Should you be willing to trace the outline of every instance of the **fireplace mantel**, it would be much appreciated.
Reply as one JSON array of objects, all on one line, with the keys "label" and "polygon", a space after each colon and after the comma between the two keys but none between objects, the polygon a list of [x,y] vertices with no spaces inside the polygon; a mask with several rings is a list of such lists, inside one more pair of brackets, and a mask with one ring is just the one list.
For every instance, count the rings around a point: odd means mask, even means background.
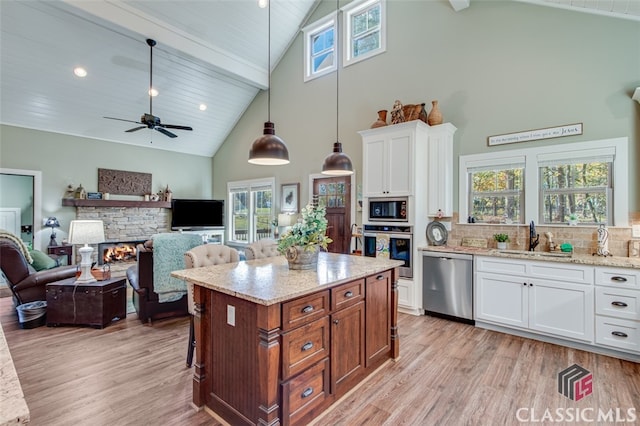
[{"label": "fireplace mantel", "polygon": [[85,207],[132,207],[155,208],[162,208],[171,209],[171,202],[155,201],[120,200],[100,200],[78,199],[62,199],[62,206]]}]

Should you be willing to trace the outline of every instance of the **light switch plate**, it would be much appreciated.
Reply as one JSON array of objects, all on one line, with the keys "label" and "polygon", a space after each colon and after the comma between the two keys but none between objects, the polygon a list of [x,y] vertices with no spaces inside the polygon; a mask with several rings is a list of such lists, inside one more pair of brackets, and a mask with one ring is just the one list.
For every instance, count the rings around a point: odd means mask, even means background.
[{"label": "light switch plate", "polygon": [[632,225],[632,237],[635,238],[640,238],[640,225]]},{"label": "light switch plate", "polygon": [[227,305],[227,323],[228,325],[235,326],[235,307],[231,305]]}]

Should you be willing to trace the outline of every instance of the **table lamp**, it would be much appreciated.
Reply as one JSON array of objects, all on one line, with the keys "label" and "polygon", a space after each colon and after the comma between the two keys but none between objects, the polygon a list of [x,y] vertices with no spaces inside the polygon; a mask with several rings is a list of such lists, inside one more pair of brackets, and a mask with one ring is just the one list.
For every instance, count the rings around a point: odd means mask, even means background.
[{"label": "table lamp", "polygon": [[97,281],[91,273],[92,262],[91,257],[94,248],[88,244],[97,244],[105,241],[103,220],[74,220],[70,222],[69,235],[69,240],[70,244],[78,245],[85,244],[77,250],[81,256],[81,274],[75,283],[89,283]]},{"label": "table lamp", "polygon": [[60,226],[60,224],[56,217],[49,217],[45,222],[45,226],[47,227],[51,227],[52,231],[50,238],[49,246],[57,246],[58,244],[56,240],[55,228],[61,227]]},{"label": "table lamp", "polygon": [[282,213],[278,214],[278,226],[281,227],[289,227],[293,225],[297,222],[298,216],[297,214],[293,213],[294,214],[285,213]]}]

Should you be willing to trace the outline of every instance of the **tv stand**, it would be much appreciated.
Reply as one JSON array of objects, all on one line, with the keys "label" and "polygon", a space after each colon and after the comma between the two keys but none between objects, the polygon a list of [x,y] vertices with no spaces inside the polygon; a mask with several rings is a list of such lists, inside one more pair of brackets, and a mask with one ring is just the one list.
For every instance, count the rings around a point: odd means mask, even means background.
[{"label": "tv stand", "polygon": [[195,234],[200,235],[205,243],[214,244],[224,244],[224,240],[225,228],[215,228],[217,229],[201,230],[179,230],[178,232],[191,234]]}]

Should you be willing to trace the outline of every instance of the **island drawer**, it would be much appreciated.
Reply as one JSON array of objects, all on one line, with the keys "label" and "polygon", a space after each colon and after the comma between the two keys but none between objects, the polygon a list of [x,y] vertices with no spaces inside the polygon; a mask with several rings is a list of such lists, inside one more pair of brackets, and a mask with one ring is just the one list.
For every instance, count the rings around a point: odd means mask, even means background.
[{"label": "island drawer", "polygon": [[329,314],[329,289],[302,297],[282,304],[282,327],[283,331],[290,330],[313,321]]},{"label": "island drawer", "polygon": [[602,315],[606,315],[633,320],[640,320],[640,292],[633,290],[605,287],[596,287],[596,313]]},{"label": "island drawer", "polygon": [[329,339],[330,335],[329,318],[330,317],[326,316],[320,319],[283,334],[282,339],[283,373],[282,371],[283,381],[301,372],[315,363],[329,356]]},{"label": "island drawer", "polygon": [[632,269],[608,268],[598,267],[595,271],[595,281],[596,285],[602,285],[606,286],[630,289],[640,290],[640,272]]},{"label": "island drawer", "polygon": [[357,303],[362,300],[364,300],[365,294],[365,279],[360,279],[332,288],[331,291],[331,307],[332,311],[350,306]]},{"label": "island drawer", "polygon": [[609,346],[620,349],[640,353],[640,322],[632,321],[616,318],[605,317],[596,315],[596,344]]},{"label": "island drawer", "polygon": [[283,406],[283,424],[303,424],[305,415],[323,404],[329,395],[329,359],[320,362],[303,373],[282,384]]}]

